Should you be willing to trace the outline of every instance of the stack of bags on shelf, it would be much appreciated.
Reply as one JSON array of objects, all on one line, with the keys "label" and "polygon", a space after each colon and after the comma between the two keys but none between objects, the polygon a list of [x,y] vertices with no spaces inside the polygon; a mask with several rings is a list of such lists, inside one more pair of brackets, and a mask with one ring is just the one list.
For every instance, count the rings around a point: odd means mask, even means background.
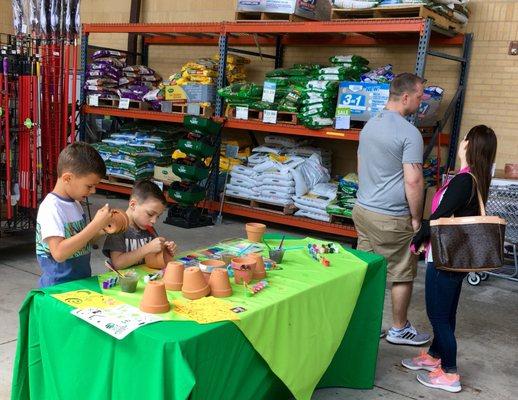
[{"label": "stack of bags on shelf", "polygon": [[246,106],[252,109],[259,109],[263,91],[263,87],[252,83],[235,83],[218,90],[218,94],[225,99],[228,105],[233,107]]},{"label": "stack of bags on shelf", "polygon": [[335,112],[338,92],[338,81],[314,80],[307,82],[302,101],[302,106],[299,111],[298,117],[302,125],[312,129],[318,129],[323,127],[332,125]]},{"label": "stack of bags on shelf", "polygon": [[331,218],[327,211],[327,207],[335,200],[337,193],[337,184],[330,182],[323,182],[315,185],[309,192],[302,196],[294,197],[295,206],[300,209],[294,214],[297,216],[309,218],[326,222],[329,222]]},{"label": "stack of bags on shelf", "polygon": [[393,66],[390,64],[385,65],[369,72],[363,73],[361,76],[361,81],[369,83],[390,83],[394,79],[395,75],[392,70]]},{"label": "stack of bags on shelf", "polygon": [[[228,54],[226,62],[226,79],[230,84],[235,83],[241,83],[246,82],[246,71],[245,66],[251,62],[251,60],[245,57],[240,56],[233,54]],[[213,55],[212,59],[219,63],[219,55]]]},{"label": "stack of bags on shelf", "polygon": [[379,4],[379,0],[333,0],[333,6],[337,8],[348,9],[366,9],[375,7]]},{"label": "stack of bags on shelf", "polygon": [[[195,83],[208,85],[215,84],[218,76],[219,55],[216,55],[211,58],[200,58],[194,61],[188,62],[181,67],[181,72],[171,75],[169,79],[171,85],[183,85],[191,83]],[[250,59],[231,54],[227,54],[226,76],[228,83],[236,83],[246,81],[246,72],[245,65],[250,63]]]},{"label": "stack of bags on shelf", "polygon": [[295,204],[302,205],[298,215],[323,220],[324,215],[317,215],[325,213],[325,203],[321,205],[319,210],[308,208],[312,206],[310,197],[307,196],[309,191],[321,188],[320,184],[329,182],[330,178],[328,169],[323,166],[321,154],[326,158],[326,162],[330,165],[331,156],[330,152],[308,146],[303,142],[291,137],[268,135],[265,139],[265,144],[253,149],[253,155],[249,157],[247,166],[238,165],[233,167],[230,174],[231,178],[226,189],[226,195],[267,202],[284,206]]},{"label": "stack of bags on shelf", "polygon": [[128,98],[135,101],[148,101],[154,109],[160,109],[159,99],[160,101],[158,85],[162,78],[151,68],[140,65],[134,65],[132,66],[126,66],[122,72],[123,76],[119,80],[119,86],[118,93],[121,98]]},{"label": "stack of bags on shelf", "polygon": [[356,202],[358,186],[358,176],[354,173],[350,173],[339,180],[338,189],[336,200],[332,202],[327,206],[326,211],[330,214],[344,216],[348,218],[352,218],[352,210]]},{"label": "stack of bags on shelf", "polygon": [[93,144],[105,162],[107,169],[107,175],[130,180],[135,180],[153,177],[155,165],[166,165],[171,163],[171,156],[178,138],[182,133],[181,129],[172,129],[168,127],[160,127],[154,128],[139,126],[127,126],[119,132],[111,134],[108,138],[102,140],[102,142]]},{"label": "stack of bags on shelf", "polygon": [[119,98],[118,92],[119,82],[123,74],[123,69],[126,65],[126,54],[117,51],[107,50],[99,50],[92,55],[93,62],[87,66],[85,88],[88,95],[97,95],[102,98],[115,99]]}]

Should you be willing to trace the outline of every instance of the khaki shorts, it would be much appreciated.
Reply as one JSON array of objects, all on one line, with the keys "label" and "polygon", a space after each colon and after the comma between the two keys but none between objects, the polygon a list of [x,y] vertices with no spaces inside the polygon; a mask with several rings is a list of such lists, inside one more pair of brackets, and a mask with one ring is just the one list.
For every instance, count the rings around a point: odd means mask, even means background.
[{"label": "khaki shorts", "polygon": [[414,233],[413,230],[410,216],[397,217],[373,212],[361,207],[357,205],[354,207],[352,215],[358,235],[358,250],[377,253],[385,257],[388,263],[387,274],[387,282],[409,282],[413,281],[417,273],[417,257],[410,252],[409,247]]}]

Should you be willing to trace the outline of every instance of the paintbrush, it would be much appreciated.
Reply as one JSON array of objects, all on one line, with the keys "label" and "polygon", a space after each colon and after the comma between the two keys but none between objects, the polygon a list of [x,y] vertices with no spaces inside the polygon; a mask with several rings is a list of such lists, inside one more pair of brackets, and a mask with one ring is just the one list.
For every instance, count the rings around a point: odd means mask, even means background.
[{"label": "paintbrush", "polygon": [[263,243],[265,244],[269,251],[272,251],[271,247],[270,247],[266,241],[265,242],[263,238]]},{"label": "paintbrush", "polygon": [[281,250],[282,248],[283,243],[285,239],[285,235],[283,236],[278,249]]},{"label": "paintbrush", "polygon": [[122,278],[123,276],[118,270],[114,268],[109,260],[106,260],[105,262],[105,266],[109,269],[114,272],[120,277]]}]

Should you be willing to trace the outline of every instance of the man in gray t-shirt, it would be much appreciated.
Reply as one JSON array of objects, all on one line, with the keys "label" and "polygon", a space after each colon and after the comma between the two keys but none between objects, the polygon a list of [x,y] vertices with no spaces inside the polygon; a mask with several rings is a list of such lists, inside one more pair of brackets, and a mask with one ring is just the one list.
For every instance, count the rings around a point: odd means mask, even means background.
[{"label": "man in gray t-shirt", "polygon": [[410,251],[409,246],[414,233],[420,227],[424,190],[424,181],[422,172],[423,154],[423,141],[419,130],[404,118],[417,112],[422,98],[425,80],[413,74],[406,73],[397,76],[391,83],[389,100],[384,110],[369,120],[361,132],[358,153],[358,164],[359,186],[357,203],[353,211],[353,218],[358,234],[358,249],[379,253],[387,259],[387,280],[391,285],[393,324],[386,337],[389,342],[396,344],[421,345],[429,341],[430,335],[418,333],[406,318],[412,293],[413,281],[417,272],[417,258]]}]

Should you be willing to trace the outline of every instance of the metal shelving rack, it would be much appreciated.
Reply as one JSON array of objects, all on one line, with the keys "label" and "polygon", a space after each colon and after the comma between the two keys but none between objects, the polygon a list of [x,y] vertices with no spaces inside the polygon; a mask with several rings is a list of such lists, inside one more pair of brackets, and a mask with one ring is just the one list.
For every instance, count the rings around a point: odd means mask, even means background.
[{"label": "metal shelving rack", "polygon": [[[456,92],[443,117],[434,128],[425,150],[425,158],[431,153],[435,146],[449,145],[447,167],[454,166],[462,115],[471,54],[472,34],[459,34],[436,27],[431,19],[415,18],[382,18],[327,21],[326,22],[248,21],[208,23],[138,24],[84,24],[82,38],[82,84],[84,83],[88,52],[89,35],[93,33],[130,33],[139,36],[141,47],[141,63],[147,65],[150,46],[164,45],[217,46],[220,54],[218,89],[225,86],[226,54],[230,52],[273,59],[275,68],[282,67],[285,46],[417,46],[415,69],[416,74],[424,77],[428,55],[460,63],[459,83]],[[215,120],[225,120],[225,128],[303,136],[336,140],[358,141],[360,129],[339,130],[328,128],[313,130],[304,127],[284,124],[267,124],[259,122],[223,118],[224,105],[222,98],[218,97],[216,103]],[[278,214],[231,204],[223,204],[224,213],[349,237],[357,237],[353,226],[317,221],[310,219]],[[109,115],[117,117],[182,123],[182,115],[150,111],[132,110],[86,106],[84,92],[81,98],[83,116],[80,127],[80,137],[85,138],[85,114]],[[429,49],[433,46],[462,47],[462,54],[457,56]],[[130,188],[118,187],[109,183],[102,183],[98,188],[119,193],[129,193]],[[275,54],[264,54],[260,51],[242,50],[247,46],[259,48],[275,48]],[[219,210],[219,201],[213,198],[208,207],[213,210]],[[452,118],[451,131],[449,135],[441,133]],[[217,180],[214,180],[210,193],[217,193]]]}]

